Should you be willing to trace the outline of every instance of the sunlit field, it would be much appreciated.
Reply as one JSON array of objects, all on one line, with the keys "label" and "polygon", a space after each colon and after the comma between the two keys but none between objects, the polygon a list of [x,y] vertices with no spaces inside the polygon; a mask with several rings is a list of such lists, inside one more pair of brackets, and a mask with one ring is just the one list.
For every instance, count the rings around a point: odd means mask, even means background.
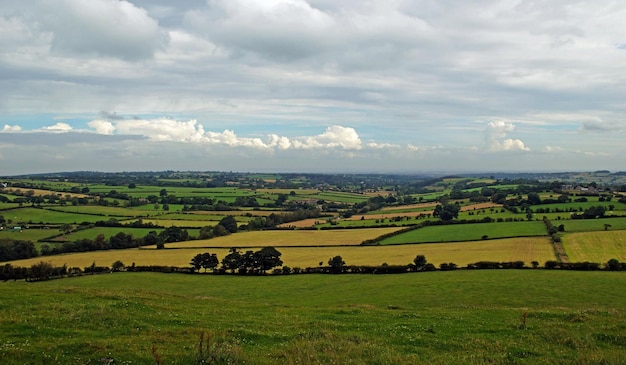
[{"label": "sunlit field", "polygon": [[[428,262],[437,266],[443,263],[454,263],[461,266],[480,261],[496,261],[501,262],[524,261],[528,267],[534,260],[541,264],[554,259],[554,253],[550,239],[542,237],[536,238],[521,238],[455,243],[422,244],[414,245],[309,247],[276,247],[280,251],[285,266],[305,268],[328,264],[328,260],[332,257],[340,255],[348,265],[380,265],[384,263],[391,265],[405,265],[411,263],[416,255],[426,255]],[[192,257],[199,253],[205,252],[216,253],[220,260],[227,254],[230,247],[218,248],[209,248],[185,243],[178,246],[184,248],[157,250],[152,248],[99,251],[51,256],[15,261],[11,263],[18,266],[30,266],[43,260],[58,266],[66,264],[70,267],[86,267],[95,262],[100,266],[109,266],[119,259],[126,265],[159,265],[187,267]],[[257,250],[260,246],[249,245],[241,250]],[[178,247],[175,245],[166,245],[166,247]]]},{"label": "sunlit field", "polygon": [[569,258],[570,262],[586,262],[605,263],[609,260],[614,258],[620,261],[626,261],[626,231],[604,231],[590,232],[570,233],[563,236],[563,246]]}]

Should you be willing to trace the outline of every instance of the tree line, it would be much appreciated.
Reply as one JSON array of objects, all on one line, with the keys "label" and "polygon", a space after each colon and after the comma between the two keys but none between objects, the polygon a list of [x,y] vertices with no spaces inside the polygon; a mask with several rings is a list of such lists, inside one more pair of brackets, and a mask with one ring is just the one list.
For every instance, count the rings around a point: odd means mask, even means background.
[{"label": "tree line", "polygon": [[126,266],[120,261],[114,262],[111,267],[103,266],[97,266],[95,262],[84,268],[61,266],[56,267],[47,262],[42,261],[29,267],[22,267],[6,264],[0,267],[0,281],[15,280],[38,281],[77,276],[110,273],[123,271],[130,272],[151,272],[197,274],[203,268],[205,273],[211,270],[211,274],[222,275],[265,275],[269,273],[273,275],[314,274],[399,274],[403,273],[463,270],[535,269],[557,270],[598,271],[626,271],[626,262],[621,262],[614,258],[603,264],[586,262],[574,263],[564,263],[552,260],[547,261],[542,268],[537,261],[533,261],[529,267],[523,261],[504,262],[483,261],[469,264],[463,268],[451,262],[442,263],[437,267],[427,261],[425,255],[417,255],[413,261],[406,265],[389,265],[384,263],[380,265],[347,265],[341,256],[335,256],[329,259],[326,266],[322,261],[318,267],[309,267],[305,268],[282,266],[281,253],[272,247],[266,247],[255,252],[251,251],[242,252],[235,247],[221,260],[221,267],[217,267],[220,262],[216,255],[207,252],[198,254],[192,258],[189,267],[182,267],[158,265],[142,266],[134,265]]}]

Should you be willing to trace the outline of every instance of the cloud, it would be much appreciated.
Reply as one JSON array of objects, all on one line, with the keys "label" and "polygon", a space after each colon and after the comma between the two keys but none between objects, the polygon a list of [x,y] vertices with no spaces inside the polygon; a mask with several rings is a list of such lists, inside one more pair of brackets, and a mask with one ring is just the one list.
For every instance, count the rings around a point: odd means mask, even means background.
[{"label": "cloud", "polygon": [[494,151],[510,151],[514,150],[531,151],[521,140],[517,139],[505,138],[507,134],[515,130],[515,126],[511,123],[500,121],[492,121],[487,124],[486,135],[488,149]]},{"label": "cloud", "polygon": [[[362,142],[357,132],[354,128],[335,125],[330,126],[321,134],[310,136],[298,136],[290,138],[269,133],[265,139],[257,137],[240,137],[232,130],[225,130],[221,132],[205,131],[203,126],[195,120],[181,121],[169,118],[157,118],[148,120],[142,119],[123,119],[116,116],[110,120],[106,119],[96,119],[88,122],[88,126],[100,134],[141,135],[155,141],[166,141],[189,142],[201,144],[218,144],[233,147],[247,147],[268,150],[277,149],[281,150],[296,149],[306,150],[311,149],[328,149],[361,150]],[[43,128],[52,131],[64,131],[72,128],[64,123],[58,123],[54,126]]]},{"label": "cloud", "polygon": [[22,130],[22,127],[18,125],[13,125],[13,126],[5,124],[2,130],[4,132],[18,132]]},{"label": "cloud", "polygon": [[68,132],[73,130],[73,127],[66,123],[62,122],[59,122],[51,126],[43,127],[42,130],[53,132]]},{"label": "cloud", "polygon": [[208,8],[202,11],[192,11],[187,14],[186,20],[193,27],[206,34],[214,42],[235,52],[251,52],[262,55],[268,58],[287,60],[301,58],[315,53],[324,48],[326,43],[333,42],[332,38],[319,37],[329,32],[334,26],[334,20],[327,14],[311,6],[306,0],[278,0],[256,1],[230,0],[210,0]]},{"label": "cloud", "polygon": [[100,120],[93,120],[89,122],[88,121],[88,126],[96,130],[96,133],[108,135],[113,134],[116,128],[113,124],[107,120],[102,120],[98,119]]},{"label": "cloud", "polygon": [[582,129],[583,131],[594,132],[609,132],[620,131],[618,130],[620,129],[613,125],[610,125],[601,121],[587,121],[582,123]]},{"label": "cloud", "polygon": [[62,0],[53,2],[47,1],[43,2],[46,13],[38,15],[38,20],[42,30],[51,34],[52,38],[51,42],[52,50],[61,54],[67,53],[76,54],[106,56],[130,60],[138,60],[152,57],[157,49],[163,45],[166,39],[164,33],[159,29],[158,22],[149,16],[145,10],[134,5],[130,1],[112,0]]}]

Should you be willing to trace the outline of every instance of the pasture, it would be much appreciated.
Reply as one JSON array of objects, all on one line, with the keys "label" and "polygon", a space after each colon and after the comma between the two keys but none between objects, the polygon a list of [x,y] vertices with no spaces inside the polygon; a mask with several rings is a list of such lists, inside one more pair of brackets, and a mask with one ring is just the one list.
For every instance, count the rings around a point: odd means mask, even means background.
[{"label": "pasture", "polygon": [[64,212],[59,212],[45,209],[29,207],[24,207],[26,208],[13,209],[9,211],[3,211],[5,219],[11,219],[15,225],[20,224],[37,224],[41,223],[50,224],[78,224],[82,222],[90,222],[92,223],[103,219],[102,216]]},{"label": "pasture", "polygon": [[543,236],[547,235],[546,228],[543,222],[535,221],[524,221],[521,222],[483,223],[461,224],[454,224],[424,227],[407,232],[391,237],[384,239],[379,243],[382,245],[416,243],[429,242],[452,242],[478,240],[485,236],[489,238],[521,237],[534,236]]},{"label": "pasture", "polygon": [[566,232],[585,232],[611,230],[626,230],[626,218],[603,218],[601,219],[579,219],[564,221],[552,221],[553,225],[563,224]]},{"label": "pasture", "polygon": [[35,228],[29,229],[23,228],[21,232],[15,232],[10,229],[2,230],[0,232],[0,239],[5,238],[16,240],[22,240],[35,242],[61,233],[59,230],[54,228],[50,229],[45,229]]},{"label": "pasture", "polygon": [[154,352],[167,364],[199,363],[200,333],[207,332],[211,334],[209,353],[233,364],[435,364],[620,364],[625,362],[626,298],[616,287],[626,287],[626,275],[606,272],[569,272],[538,270],[502,270],[496,275],[490,270],[479,271],[423,273],[399,275],[312,275],[249,277],[132,273],[118,273],[36,283],[15,282],[0,283],[3,299],[0,303],[0,356],[5,364],[43,363],[84,364],[156,364]]}]

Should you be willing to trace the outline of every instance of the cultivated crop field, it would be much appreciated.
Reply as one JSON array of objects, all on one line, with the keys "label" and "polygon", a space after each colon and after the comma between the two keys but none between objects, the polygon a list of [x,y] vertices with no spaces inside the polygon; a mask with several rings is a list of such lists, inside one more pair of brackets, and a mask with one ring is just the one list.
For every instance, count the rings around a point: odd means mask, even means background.
[{"label": "cultivated crop field", "polygon": [[563,245],[568,255],[571,262],[606,262],[613,258],[617,259],[621,261],[626,261],[626,231],[600,231],[596,232],[588,232],[572,233],[564,235],[563,240]]},{"label": "cultivated crop field", "polygon": [[[79,364],[155,364],[157,356],[165,364],[196,364],[200,356],[215,356],[225,363],[246,364],[476,364],[620,364],[625,362],[626,298],[617,288],[626,286],[626,275],[605,272],[568,272],[537,270],[504,270],[495,274],[485,271],[419,273],[400,275],[310,275],[251,277],[134,273],[99,275],[37,283],[14,282],[0,283],[2,298],[0,305],[0,354],[3,364],[46,363]],[[201,333],[210,334],[210,347],[200,346]]]},{"label": "cultivated crop field", "polygon": [[[521,238],[453,243],[445,243],[410,245],[368,246],[359,246],[355,243],[351,246],[307,247],[276,247],[282,254],[281,258],[285,266],[302,268],[319,266],[320,262],[325,266],[330,258],[340,255],[348,265],[367,265],[374,266],[386,263],[390,265],[405,265],[412,262],[416,255],[426,255],[428,262],[437,265],[451,262],[461,266],[480,261],[496,261],[501,262],[524,261],[528,267],[533,260],[542,263],[555,258],[553,248],[548,238],[542,237]],[[168,244],[172,249],[159,250],[151,248],[99,251],[59,255],[15,261],[12,265],[28,267],[43,260],[53,265],[84,268],[95,262],[98,266],[109,266],[118,259],[127,265],[159,265],[188,267],[192,257],[199,253],[207,252],[216,253],[220,260],[227,255],[230,247],[244,247],[242,251],[259,249],[267,236],[263,235],[255,247],[252,240],[249,246],[224,244],[222,248],[214,246],[213,240],[203,241],[192,241],[175,244]]]}]

